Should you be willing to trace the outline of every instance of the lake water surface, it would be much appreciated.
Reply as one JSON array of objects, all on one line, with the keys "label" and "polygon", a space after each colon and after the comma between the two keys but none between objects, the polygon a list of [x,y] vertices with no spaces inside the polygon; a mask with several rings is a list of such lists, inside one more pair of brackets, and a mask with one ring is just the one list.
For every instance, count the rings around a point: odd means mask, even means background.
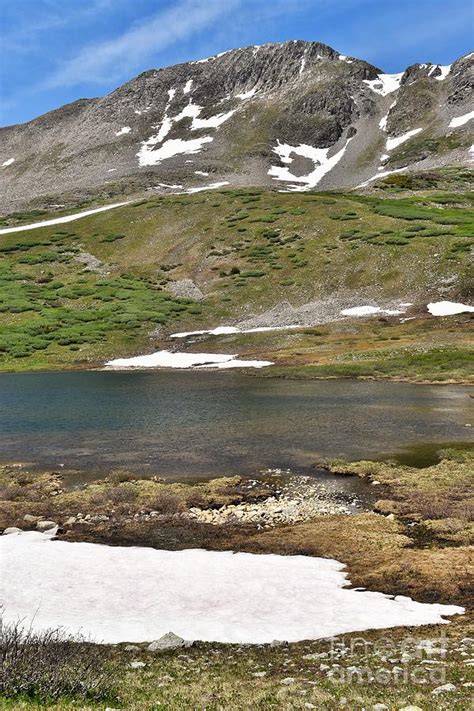
[{"label": "lake water surface", "polygon": [[304,470],[319,457],[367,458],[398,457],[416,463],[427,442],[426,454],[437,444],[471,441],[473,431],[464,425],[473,421],[474,400],[469,397],[470,388],[466,386],[432,386],[390,382],[367,382],[346,380],[304,381],[251,377],[237,373],[183,372],[85,372],[0,374],[0,461],[26,461],[38,466],[104,471],[119,467],[171,477],[253,473],[257,468],[278,467]]}]

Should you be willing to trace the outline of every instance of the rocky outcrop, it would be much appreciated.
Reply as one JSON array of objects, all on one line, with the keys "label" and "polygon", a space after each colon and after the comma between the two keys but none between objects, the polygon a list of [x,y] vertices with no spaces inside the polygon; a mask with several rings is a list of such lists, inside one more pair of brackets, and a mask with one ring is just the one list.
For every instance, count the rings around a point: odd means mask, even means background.
[{"label": "rocky outcrop", "polygon": [[168,632],[158,639],[152,642],[148,645],[147,650],[151,652],[160,652],[174,650],[180,648],[184,648],[192,646],[193,642],[182,638],[172,632]]},{"label": "rocky outcrop", "polygon": [[[233,50],[204,60],[144,72],[103,98],[78,100],[24,124],[0,129],[0,184],[5,212],[29,205],[50,204],[56,196],[78,197],[136,192],[146,188],[160,192],[186,190],[213,184],[258,185],[291,188],[291,176],[324,168],[307,187],[319,189],[351,187],[373,177],[381,167],[385,139],[420,127],[430,150],[404,158],[403,168],[418,168],[468,163],[469,125],[450,128],[450,120],[468,112],[472,97],[472,56],[460,59],[450,67],[428,64],[414,64],[401,75],[384,75],[381,70],[362,60],[342,56],[332,48],[317,42],[296,41]],[[293,147],[305,145],[305,167],[290,164],[274,153],[281,143]],[[287,179],[271,167],[291,169]],[[341,159],[324,167],[329,159],[340,152]]]}]

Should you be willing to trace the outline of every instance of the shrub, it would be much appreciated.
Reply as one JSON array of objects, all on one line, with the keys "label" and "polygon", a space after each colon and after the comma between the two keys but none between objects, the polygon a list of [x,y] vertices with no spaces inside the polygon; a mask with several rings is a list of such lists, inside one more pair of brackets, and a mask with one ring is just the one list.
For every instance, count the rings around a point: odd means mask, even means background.
[{"label": "shrub", "polygon": [[20,623],[6,624],[2,622],[0,640],[0,692],[7,698],[28,697],[41,704],[67,696],[77,697],[83,699],[96,700],[115,699],[111,672],[106,668],[107,657],[103,648],[81,639],[76,641],[60,629],[50,630],[39,633],[23,628]]},{"label": "shrub", "polygon": [[150,508],[162,514],[167,514],[171,515],[183,511],[184,507],[183,501],[175,494],[165,491],[161,491],[149,503]]},{"label": "shrub", "polygon": [[241,278],[256,278],[261,277],[265,275],[265,271],[253,270],[248,270],[250,271],[245,271],[240,273]]},{"label": "shrub", "polygon": [[114,470],[108,477],[110,482],[116,485],[123,483],[132,481],[135,477],[129,472],[125,470]]},{"label": "shrub", "polygon": [[125,504],[134,502],[138,496],[138,492],[133,485],[125,483],[107,492],[107,497],[110,502],[118,504],[123,503]]},{"label": "shrub", "polygon": [[301,208],[297,207],[289,211],[289,214],[294,215],[300,215],[305,214],[305,210]]},{"label": "shrub", "polygon": [[0,488],[0,500],[7,501],[13,501],[21,498],[23,492],[23,488],[18,484],[10,484],[10,485]]}]

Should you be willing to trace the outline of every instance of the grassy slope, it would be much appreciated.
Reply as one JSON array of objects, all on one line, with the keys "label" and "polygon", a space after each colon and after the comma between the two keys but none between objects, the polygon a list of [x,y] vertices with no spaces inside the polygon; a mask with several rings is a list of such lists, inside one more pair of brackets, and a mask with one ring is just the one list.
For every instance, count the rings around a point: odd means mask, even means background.
[{"label": "grassy slope", "polygon": [[[147,351],[159,345],[159,340],[148,335],[160,325],[163,333],[240,320],[286,300],[297,306],[311,300],[333,297],[409,301],[441,293],[439,289],[449,284],[449,298],[467,299],[470,295],[470,252],[472,245],[472,197],[466,192],[397,194],[400,187],[389,183],[375,195],[339,194],[286,194],[248,190],[227,190],[182,196],[155,197],[69,224],[2,236],[0,252],[0,288],[2,319],[0,338],[0,368],[6,370],[75,367],[102,362],[105,358]],[[199,303],[173,298],[166,292],[167,283],[191,277],[207,297]],[[91,267],[79,262],[85,251],[102,262]],[[457,350],[465,347],[447,336],[443,342]],[[466,188],[464,177],[455,187]]]}]

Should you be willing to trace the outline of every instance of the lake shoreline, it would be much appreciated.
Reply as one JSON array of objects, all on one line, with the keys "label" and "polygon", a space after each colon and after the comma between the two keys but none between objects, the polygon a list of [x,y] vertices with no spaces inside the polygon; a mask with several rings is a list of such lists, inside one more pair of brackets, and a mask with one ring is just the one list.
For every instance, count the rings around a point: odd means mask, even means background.
[{"label": "lake shoreline", "polygon": [[[35,511],[41,522],[54,515],[62,525],[58,540],[95,542],[109,546],[148,547],[169,550],[200,548],[213,551],[236,551],[283,556],[314,556],[345,562],[351,589],[357,588],[407,596],[415,600],[462,605],[466,613],[449,618],[449,624],[384,629],[344,634],[328,639],[288,643],[284,639],[267,644],[220,644],[213,642],[194,642],[191,646],[178,638],[168,650],[146,643],[93,645],[96,665],[106,664],[113,686],[110,692],[116,703],[148,705],[150,695],[173,708],[194,705],[205,697],[216,678],[229,701],[226,708],[242,708],[249,693],[263,704],[270,693],[294,705],[295,699],[311,698],[326,708],[329,698],[347,698],[354,709],[363,697],[367,708],[387,700],[387,678],[393,679],[394,690],[389,691],[400,709],[407,699],[425,709],[432,703],[435,690],[448,683],[450,708],[467,708],[471,688],[466,679],[474,619],[469,588],[469,543],[474,535],[463,513],[473,485],[468,479],[474,462],[473,452],[451,451],[436,465],[420,470],[382,462],[317,462],[337,480],[358,477],[378,498],[368,510],[352,513],[330,513],[291,523],[274,521],[269,527],[219,515],[222,511],[240,505],[260,506],[275,494],[275,487],[262,480],[247,490],[247,481],[235,477],[191,485],[154,482],[131,479],[122,473],[81,490],[62,493],[59,474],[45,475],[40,483],[23,483],[18,501],[0,501],[1,527],[8,523],[36,530]],[[171,513],[183,501],[191,508],[216,512],[221,520],[213,523],[202,518],[182,519],[179,512]],[[153,494],[154,507],[160,503],[168,513],[135,517],[127,512],[131,505],[143,510]],[[83,640],[70,648],[82,657],[92,654],[92,646]],[[105,521],[104,505],[126,511]],[[130,487],[137,487],[145,498],[130,498]],[[47,705],[53,711],[62,711],[64,707],[61,701]],[[105,704],[91,700],[87,708],[103,709]],[[60,508],[70,515],[68,524],[57,515]],[[89,520],[76,514],[78,509],[91,512]],[[25,472],[9,470],[8,476],[24,476]],[[396,684],[403,672],[403,687]],[[318,684],[317,699],[311,695]],[[69,699],[72,708],[82,708]]]},{"label": "lake shoreline", "polygon": [[[70,490],[64,489],[62,475],[58,473],[30,474],[21,467],[5,467],[1,470],[2,494],[0,505],[0,528],[16,527],[35,531],[40,520],[51,520],[60,526],[60,537],[68,540],[170,548],[201,547],[212,550],[236,550],[267,553],[320,555],[332,557],[346,563],[352,584],[392,593],[415,595],[420,599],[470,604],[462,590],[461,579],[456,582],[458,593],[453,596],[451,576],[462,575],[457,569],[440,571],[438,567],[442,560],[455,557],[474,541],[474,531],[468,521],[465,507],[474,490],[470,475],[474,461],[473,450],[445,450],[439,463],[420,469],[379,461],[350,462],[341,460],[316,462],[335,477],[356,477],[365,482],[373,500],[349,510],[349,499],[337,497],[322,484],[308,478],[286,475],[280,470],[258,478],[226,477],[193,484],[179,482],[169,483],[157,477],[142,479],[123,471]],[[428,587],[411,574],[397,580],[383,572],[388,560],[403,567],[403,556],[413,561],[419,556],[436,561],[437,576]],[[378,558],[380,571],[374,578],[374,563]],[[375,545],[372,554],[363,549]]]},{"label": "lake shoreline", "polygon": [[[244,368],[236,368],[232,371],[249,377],[270,379],[293,380],[338,381],[383,382],[392,382],[409,383],[419,385],[433,385],[440,386],[459,385],[474,386],[474,378],[454,378],[441,380],[437,379],[418,379],[414,377],[391,375],[382,376],[378,375],[307,375],[303,373],[300,375],[281,372],[273,374],[270,369],[274,366],[269,366],[268,370],[262,370],[250,371]],[[204,368],[205,367],[180,369],[160,367],[154,368],[141,367],[127,368],[106,368],[101,364],[93,365],[89,364],[72,366],[68,364],[63,367],[56,366],[49,368],[42,367],[38,368],[20,369],[0,368],[0,377],[5,374],[27,375],[34,373],[39,374],[89,372],[119,372],[156,373],[160,372],[171,373],[176,373],[176,370],[183,370],[187,372],[204,373],[229,372],[224,369]],[[278,366],[279,371],[284,370],[285,366]],[[285,367],[290,370],[293,366],[290,365]]]}]

